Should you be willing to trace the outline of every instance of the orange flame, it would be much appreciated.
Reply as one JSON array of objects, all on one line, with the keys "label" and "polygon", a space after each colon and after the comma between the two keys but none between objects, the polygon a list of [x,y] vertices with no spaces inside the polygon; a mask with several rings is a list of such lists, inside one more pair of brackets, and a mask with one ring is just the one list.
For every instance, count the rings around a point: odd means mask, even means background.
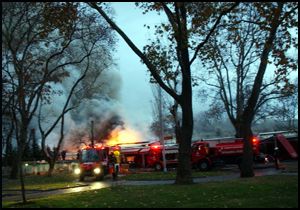
[{"label": "orange flame", "polygon": [[106,143],[107,145],[111,146],[119,144],[131,143],[135,143],[140,141],[141,139],[141,137],[139,133],[131,129],[125,128],[127,129],[114,129],[110,134],[110,136]]}]

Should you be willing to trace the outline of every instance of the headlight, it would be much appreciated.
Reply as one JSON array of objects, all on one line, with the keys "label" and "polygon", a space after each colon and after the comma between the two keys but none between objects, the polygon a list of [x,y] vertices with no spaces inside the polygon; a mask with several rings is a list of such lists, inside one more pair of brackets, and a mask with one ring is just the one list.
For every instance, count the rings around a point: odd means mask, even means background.
[{"label": "headlight", "polygon": [[100,168],[95,168],[94,171],[95,174],[99,174],[101,172]]},{"label": "headlight", "polygon": [[76,168],[74,171],[74,173],[78,175],[78,174],[82,173],[81,172],[80,168]]}]

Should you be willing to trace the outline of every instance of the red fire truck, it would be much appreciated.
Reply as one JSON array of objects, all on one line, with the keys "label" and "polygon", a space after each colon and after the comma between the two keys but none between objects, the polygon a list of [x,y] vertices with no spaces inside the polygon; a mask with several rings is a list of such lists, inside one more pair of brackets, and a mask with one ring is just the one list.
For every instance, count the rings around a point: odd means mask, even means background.
[{"label": "red fire truck", "polygon": [[[163,170],[163,150],[164,148],[166,163],[166,167],[169,168],[173,167],[177,167],[178,163],[178,145],[165,145],[165,149],[159,142],[155,142],[147,145],[127,148],[122,148],[123,160],[131,166],[129,167],[144,167],[153,168],[156,170]],[[204,142],[198,142],[193,144],[192,149],[192,153],[191,162],[193,166],[202,170],[208,170],[212,164],[208,156],[209,149],[208,147],[208,143]]]},{"label": "red fire truck", "polygon": [[79,175],[79,180],[84,181],[85,176],[92,176],[96,177],[96,180],[103,180],[104,176],[109,173],[108,172],[108,155],[110,151],[110,147],[99,144],[97,144],[93,146],[85,146],[79,150],[79,167],[75,168],[74,173],[78,175]]},{"label": "red fire truck", "polygon": [[[209,143],[210,149],[209,156],[211,160],[215,165],[219,163],[224,164],[237,164],[240,166],[242,158],[243,152],[244,140],[241,138],[221,138],[217,139],[210,139],[204,140]],[[252,140],[253,158],[254,162],[263,162],[267,161],[267,156],[260,151],[260,140],[258,136],[254,136]]]},{"label": "red fire truck", "polygon": [[[229,163],[240,164],[243,151],[243,139],[233,138],[221,138],[219,139],[209,139],[196,141],[192,143],[192,150],[191,161],[192,167],[202,171],[205,171],[211,169],[213,165],[220,163]],[[162,154],[163,150],[163,146],[157,142],[140,147],[135,147],[126,149],[122,149],[122,153],[124,156],[125,162],[129,164],[134,167],[149,167],[154,168],[157,170],[162,170],[163,166],[163,158]],[[176,167],[178,163],[178,145],[173,145],[167,146],[166,144],[165,151],[166,167]],[[265,155],[260,153],[259,139],[257,136],[252,139],[253,152],[253,156],[255,161],[265,161]]]}]

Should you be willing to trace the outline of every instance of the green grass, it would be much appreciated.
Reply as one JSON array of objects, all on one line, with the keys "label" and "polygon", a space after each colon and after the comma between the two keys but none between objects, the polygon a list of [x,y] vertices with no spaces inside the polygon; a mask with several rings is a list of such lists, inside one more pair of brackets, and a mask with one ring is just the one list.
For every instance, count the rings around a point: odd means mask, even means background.
[{"label": "green grass", "polygon": [[[175,180],[176,176],[176,172],[175,171],[172,171],[168,172],[148,172],[132,174],[129,174],[123,177],[121,177],[121,179],[130,180]],[[233,172],[225,171],[207,171],[203,172],[195,171],[192,174],[192,176],[196,178],[197,177],[218,176],[230,174],[234,173]]]},{"label": "green grass", "polygon": [[113,207],[118,208],[122,207],[127,208],[153,207],[158,208],[168,207],[175,208],[187,208],[191,207],[204,208],[218,207],[239,208],[247,207],[248,208],[264,207],[273,208],[290,208],[288,207],[298,208],[298,176],[278,175],[261,177],[245,178],[223,182],[215,182],[187,185],[165,185],[143,186],[116,186],[99,190],[85,192],[60,195],[55,195],[44,198],[32,200],[28,205],[22,205],[12,202],[3,202],[3,207],[57,207],[82,208],[93,207],[102,208]]},{"label": "green grass", "polygon": [[[83,185],[82,184],[75,182],[79,179],[74,175],[69,173],[56,173],[51,177],[46,176],[48,175],[33,175],[25,176],[25,189],[30,190],[47,190],[59,188],[63,188],[77,186]],[[18,180],[9,180],[3,183],[2,184],[2,190],[20,190],[20,181]]]},{"label": "green grass", "polygon": [[[35,175],[25,176],[25,190],[49,190],[53,189],[71,187],[83,185],[77,182],[78,180],[78,176],[68,173],[55,173],[51,178],[46,175]],[[176,172],[166,172],[168,173],[160,172],[145,172],[147,173],[129,174],[125,176],[120,176],[120,179],[131,180],[164,180],[175,179],[176,175]],[[9,180],[1,184],[3,190],[20,190],[20,180]],[[225,175],[231,172],[213,171],[209,171],[207,172],[193,172],[193,177],[201,177],[212,176]]]}]

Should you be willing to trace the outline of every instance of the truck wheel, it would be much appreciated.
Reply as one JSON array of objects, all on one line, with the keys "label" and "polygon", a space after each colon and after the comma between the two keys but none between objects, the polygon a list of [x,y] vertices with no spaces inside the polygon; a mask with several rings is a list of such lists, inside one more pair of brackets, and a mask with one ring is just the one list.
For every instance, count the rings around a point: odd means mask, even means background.
[{"label": "truck wheel", "polygon": [[80,176],[79,179],[79,181],[84,181],[84,176]]},{"label": "truck wheel", "polygon": [[160,163],[156,163],[154,167],[155,167],[155,171],[161,171],[162,169],[162,165]]},{"label": "truck wheel", "polygon": [[197,166],[200,171],[208,171],[210,167],[209,168],[209,164],[207,160],[202,160],[198,162]]}]

